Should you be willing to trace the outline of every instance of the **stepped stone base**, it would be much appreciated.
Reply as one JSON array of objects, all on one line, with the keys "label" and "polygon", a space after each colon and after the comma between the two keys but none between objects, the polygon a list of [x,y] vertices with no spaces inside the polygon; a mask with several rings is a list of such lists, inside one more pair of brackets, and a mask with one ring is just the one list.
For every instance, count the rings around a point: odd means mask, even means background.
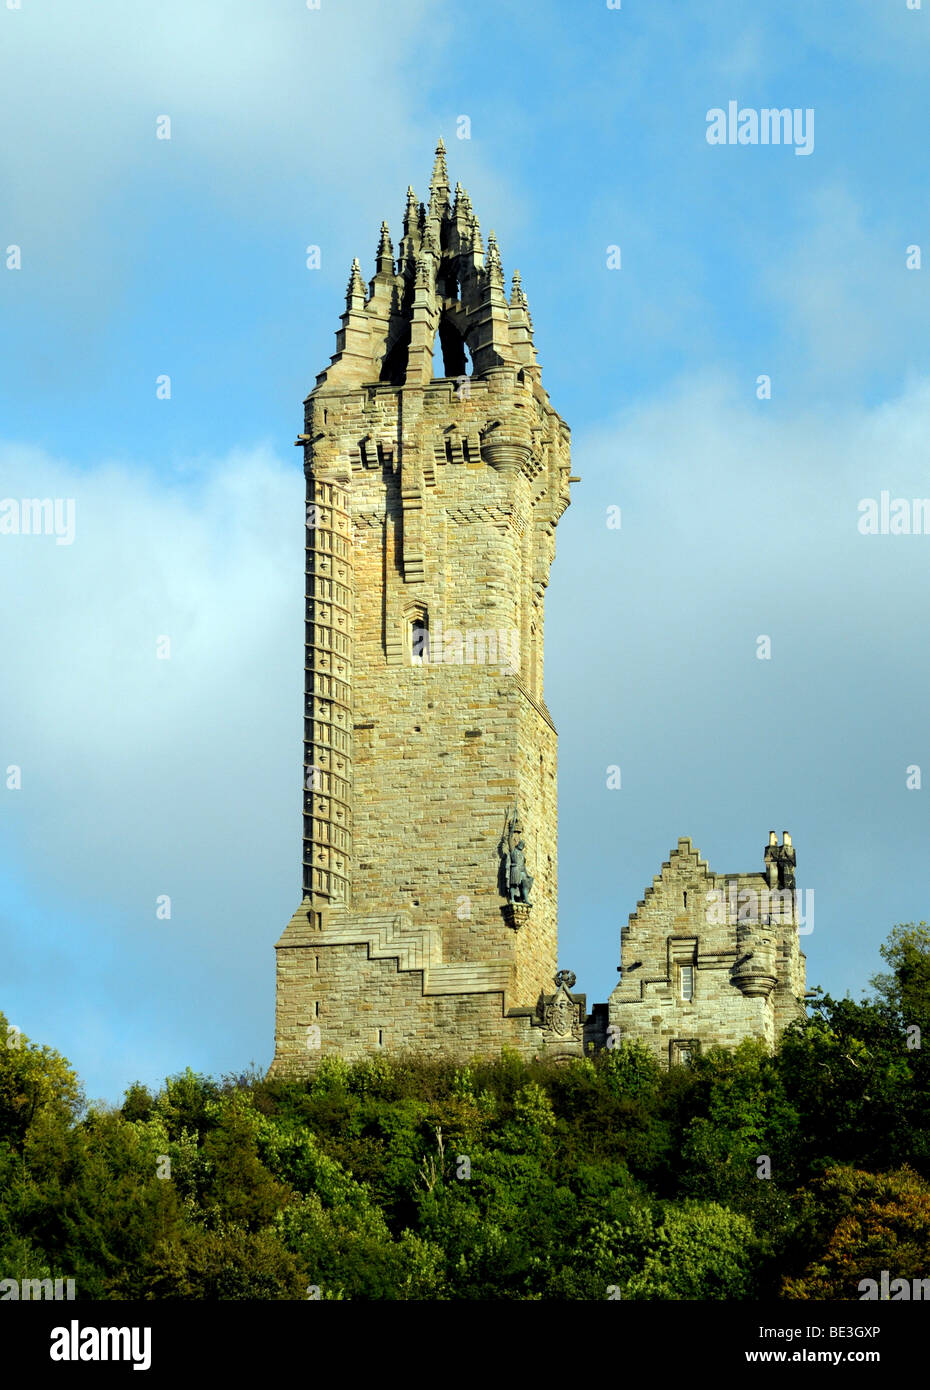
[{"label": "stepped stone base", "polygon": [[[323,1057],[334,1054],[349,1062],[384,1052],[457,1058],[498,1055],[505,1046],[529,1058],[583,1056],[582,1036],[554,1034],[546,1025],[546,1005],[556,996],[542,996],[531,1004],[513,999],[511,960],[443,963],[437,930],[413,927],[406,912],[365,915],[328,911],[321,927],[316,927],[306,899],[278,941],[278,1005],[275,1054],[270,1076],[297,1076],[311,1073]],[[578,1023],[584,1023],[584,996],[575,996],[580,1014]]]}]

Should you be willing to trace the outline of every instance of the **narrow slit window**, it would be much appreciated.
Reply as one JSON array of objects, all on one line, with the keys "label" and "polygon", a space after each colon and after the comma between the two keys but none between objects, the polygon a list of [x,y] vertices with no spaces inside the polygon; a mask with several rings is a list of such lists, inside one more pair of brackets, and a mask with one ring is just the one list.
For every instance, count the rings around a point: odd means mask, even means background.
[{"label": "narrow slit window", "polygon": [[410,626],[410,655],[412,664],[420,665],[429,663],[429,620],[425,613],[412,619]]},{"label": "narrow slit window", "polygon": [[689,1001],[693,999],[694,987],[694,969],[693,965],[683,965],[679,967],[680,989],[680,995],[682,1000]]}]

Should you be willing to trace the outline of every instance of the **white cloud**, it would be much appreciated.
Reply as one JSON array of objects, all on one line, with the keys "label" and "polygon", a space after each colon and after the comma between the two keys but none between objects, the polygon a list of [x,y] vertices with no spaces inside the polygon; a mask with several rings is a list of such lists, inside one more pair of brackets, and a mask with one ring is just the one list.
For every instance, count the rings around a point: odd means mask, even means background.
[{"label": "white cloud", "polygon": [[[8,596],[0,621],[5,670],[0,761],[22,767],[23,790],[2,792],[4,860],[23,902],[7,910],[4,930],[18,946],[8,951],[5,989],[19,1004],[20,1026],[43,1034],[118,1089],[121,1051],[150,1052],[154,1074],[198,1054],[207,1034],[231,1067],[271,1046],[272,946],[299,898],[303,474],[262,448],[215,460],[183,487],[112,464],[85,471],[31,449],[0,448],[0,492],[9,497],[74,497],[76,505],[76,540],[64,548],[46,536],[0,536],[0,582]],[[172,921],[156,919],[156,897],[172,897]],[[171,659],[157,659],[156,641],[171,638]],[[107,1037],[107,1047],[89,1053],[91,1034]],[[47,970],[42,988],[33,969],[38,958]],[[262,999],[261,1019],[255,1009],[255,981]],[[245,995],[254,1007],[250,1019],[243,1019]]]},{"label": "white cloud", "polygon": [[[771,826],[793,830],[802,883],[817,890],[817,927],[805,943],[812,981],[858,993],[878,965],[877,948],[893,923],[926,916],[912,855],[925,833],[921,795],[904,788],[908,763],[930,764],[925,712],[930,653],[922,637],[930,594],[930,536],[860,536],[857,501],[885,490],[908,498],[929,496],[930,380],[917,380],[881,406],[839,409],[830,404],[794,414],[755,400],[748,382],[714,375],[680,380],[669,392],[575,438],[573,463],[583,482],[559,527],[556,559],[547,596],[546,697],[560,733],[560,958],[570,962],[593,1000],[613,984],[618,929],[680,834],[690,834],[717,871],[761,867],[761,847]],[[622,765],[623,791],[605,793],[604,769]],[[756,660],[757,635],[773,637],[772,662]],[[606,529],[608,504],[623,507],[622,530]],[[853,842],[854,875],[843,846]]]},{"label": "white cloud", "polygon": [[[83,312],[95,317],[102,297],[114,302],[147,243],[151,222],[188,200],[204,215],[295,226],[295,246],[328,232],[334,244],[373,260],[379,223],[386,216],[398,238],[408,182],[425,199],[435,140],[442,127],[450,153],[452,179],[476,179],[476,210],[483,219],[515,198],[509,178],[484,169],[488,140],[454,140],[455,109],[424,108],[423,73],[442,70],[454,32],[452,16],[421,0],[394,7],[366,0],[348,6],[328,1],[312,12],[298,3],[264,7],[247,0],[169,0],[143,7],[107,0],[84,6],[54,0],[5,15],[0,80],[6,117],[0,164],[4,196],[3,236],[24,248],[24,271],[36,272],[33,293],[56,297],[60,313],[78,299]],[[106,281],[81,294],[98,263],[107,266]],[[156,118],[171,117],[171,141],[156,139]]]}]

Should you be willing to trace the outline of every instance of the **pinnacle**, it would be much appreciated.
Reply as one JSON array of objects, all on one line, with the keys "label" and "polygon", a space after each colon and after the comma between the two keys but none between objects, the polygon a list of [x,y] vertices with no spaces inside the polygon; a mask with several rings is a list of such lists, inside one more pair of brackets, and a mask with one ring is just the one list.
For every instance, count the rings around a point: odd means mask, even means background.
[{"label": "pinnacle", "polygon": [[436,156],[430,184],[431,190],[439,188],[447,190],[449,186],[444,144],[441,136],[435,151]]},{"label": "pinnacle", "polygon": [[406,205],[403,222],[405,236],[410,236],[417,227],[419,214],[419,205],[413,187],[408,185]]},{"label": "pinnacle", "polygon": [[467,191],[459,181],[455,186],[454,197],[453,216],[467,226],[471,222],[473,215],[470,198]]},{"label": "pinnacle", "polygon": [[393,247],[387,222],[383,221],[381,225],[379,244],[376,258],[378,275],[388,274],[393,275],[394,266],[393,255]]},{"label": "pinnacle", "polygon": [[352,264],[349,281],[347,287],[347,297],[350,298],[355,295],[360,295],[364,298],[365,290],[361,275],[360,263],[358,258],[354,258]]}]

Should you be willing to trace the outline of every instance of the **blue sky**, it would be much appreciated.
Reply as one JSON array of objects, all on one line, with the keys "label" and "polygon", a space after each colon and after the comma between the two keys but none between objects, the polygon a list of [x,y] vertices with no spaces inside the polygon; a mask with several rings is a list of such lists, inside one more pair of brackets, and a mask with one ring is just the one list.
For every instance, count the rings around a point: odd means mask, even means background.
[{"label": "blue sky", "polygon": [[[271,1061],[275,943],[299,894],[302,578],[301,400],[329,358],[353,255],[370,277],[382,217],[397,236],[408,182],[425,197],[437,134],[445,136],[451,177],[467,185],[484,231],[496,230],[507,275],[518,266],[531,303],[544,383],[573,432],[575,500],[562,520],[547,602],[546,696],[560,732],[560,959],[594,1003],[615,987],[620,927],[680,835],[689,834],[717,872],[759,868],[769,828],[793,832],[800,885],[816,893],[815,931],[804,939],[810,983],[859,996],[893,924],[926,917],[927,789],[907,790],[906,767],[930,768],[927,536],[860,536],[860,498],[930,496],[930,267],[906,269],[909,245],[930,256],[926,147],[930,13],[899,0],[636,3],[381,4],[166,0],[157,6],[25,1],[0,13],[0,496],[75,498],[76,540],[0,535],[0,769],[22,766],[22,789],[0,788],[0,1008],[30,1036],[60,1048],[82,1072],[90,1095],[116,1100],[134,1078],[153,1083],[185,1066],[216,1073]],[[814,149],[707,144],[707,110],[740,106],[814,109]],[[158,635],[172,635],[171,661],[153,658]],[[154,902],[170,893],[172,920],[156,921]],[[306,245],[321,246],[321,269],[305,269]],[[772,660],[756,660],[758,635],[772,637]],[[171,400],[156,400],[156,377],[171,375]],[[171,116],[171,141],[155,139],[158,116]],[[606,528],[607,506],[622,507],[622,530]],[[610,764],[622,766],[622,789],[606,790]],[[772,399],[756,399],[759,374],[771,376]],[[609,245],[621,246],[622,270],[607,269]],[[21,247],[21,270],[5,269],[9,246]]]}]

